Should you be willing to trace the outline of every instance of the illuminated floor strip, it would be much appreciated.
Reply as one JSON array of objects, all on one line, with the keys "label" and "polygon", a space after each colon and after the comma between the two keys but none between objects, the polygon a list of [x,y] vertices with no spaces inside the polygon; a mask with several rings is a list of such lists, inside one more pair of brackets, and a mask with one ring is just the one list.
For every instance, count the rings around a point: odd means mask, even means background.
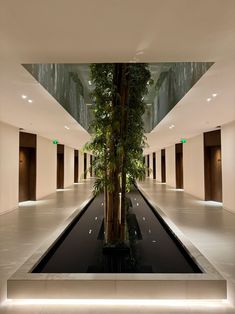
[{"label": "illuminated floor strip", "polygon": [[121,299],[62,299],[16,299],[12,300],[8,298],[4,303],[5,306],[11,305],[45,305],[43,304],[52,305],[103,305],[101,306],[110,305],[116,305],[120,306],[124,305],[133,306],[162,306],[174,308],[172,307],[187,307],[212,308],[231,307],[230,303],[226,300],[143,300],[127,299],[129,300]]}]

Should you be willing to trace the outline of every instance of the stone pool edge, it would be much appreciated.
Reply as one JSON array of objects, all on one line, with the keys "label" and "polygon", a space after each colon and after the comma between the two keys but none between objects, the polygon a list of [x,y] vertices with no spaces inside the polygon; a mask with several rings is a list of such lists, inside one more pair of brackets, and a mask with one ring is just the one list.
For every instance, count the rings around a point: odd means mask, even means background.
[{"label": "stone pool edge", "polygon": [[8,299],[227,299],[227,288],[226,281],[215,268],[183,234],[162,210],[158,207],[147,193],[138,185],[139,190],[157,212],[179,240],[192,258],[204,273],[196,274],[109,274],[63,273],[59,274],[31,273],[32,269],[40,262],[54,244],[57,239],[72,222],[75,217],[89,204],[93,197],[92,195],[76,210],[65,221],[52,235],[7,281],[7,295]]}]

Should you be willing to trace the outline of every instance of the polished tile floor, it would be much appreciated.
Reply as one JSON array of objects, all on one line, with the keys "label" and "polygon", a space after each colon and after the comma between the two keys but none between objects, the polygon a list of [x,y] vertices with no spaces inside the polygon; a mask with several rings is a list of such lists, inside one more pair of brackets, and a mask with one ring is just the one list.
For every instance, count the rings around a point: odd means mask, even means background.
[{"label": "polished tile floor", "polygon": [[235,304],[235,215],[222,209],[221,204],[201,201],[181,191],[173,189],[152,179],[147,179],[140,185],[149,196],[172,220],[192,242],[215,266],[228,281],[229,305],[225,302],[208,302],[204,301],[191,303],[187,302],[171,302],[163,301],[156,304],[147,303],[117,304],[47,304],[43,303],[35,304],[25,303],[19,304],[6,301],[6,281],[29,256],[46,240],[48,236],[60,226],[65,219],[90,196],[92,185],[92,180],[74,185],[67,189],[55,193],[37,202],[27,202],[20,204],[18,209],[0,216],[0,294],[1,300],[0,313],[28,313],[32,314],[61,313],[169,313],[177,313],[205,313],[235,313],[235,309],[231,303]]}]

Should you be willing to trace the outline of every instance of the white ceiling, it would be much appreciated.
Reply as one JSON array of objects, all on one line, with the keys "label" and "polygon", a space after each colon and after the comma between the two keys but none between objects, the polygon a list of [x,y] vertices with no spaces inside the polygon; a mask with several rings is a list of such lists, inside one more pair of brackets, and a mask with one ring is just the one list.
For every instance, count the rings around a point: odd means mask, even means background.
[{"label": "white ceiling", "polygon": [[[72,116],[60,105],[21,65],[14,63],[5,65],[0,63],[1,72],[0,81],[0,121],[10,124],[19,128],[22,128],[26,131],[38,134],[49,139],[58,139],[60,143],[62,143],[74,148],[80,149],[90,137],[87,131],[82,128]],[[25,100],[21,98],[21,95],[26,95],[33,100],[33,103],[29,103]],[[65,126],[69,127],[69,130],[65,129]]]},{"label": "white ceiling", "polygon": [[[49,138],[57,138],[67,145],[78,148],[90,137],[31,76],[27,72],[20,64],[25,63],[77,63],[130,61],[161,62],[194,61],[212,61],[217,62],[209,71],[166,117],[149,136],[150,151],[173,143],[183,136],[188,137],[235,119],[234,69],[235,49],[235,0],[229,0],[98,0],[20,0],[0,0],[0,120],[5,122]],[[211,104],[204,100],[215,90],[220,94]],[[21,99],[21,94],[28,94],[34,101],[31,105]],[[168,124],[173,120],[176,127],[169,133]],[[69,125],[71,130],[65,130],[63,125]]]},{"label": "white ceiling", "polygon": [[[189,138],[197,135],[201,133],[215,129],[217,127],[235,120],[235,59],[222,62],[215,63],[183,98],[179,102],[155,128],[151,133],[147,135],[148,143],[149,147],[145,151],[146,154],[153,152],[171,145],[180,142],[181,138]],[[168,127],[172,125],[176,126],[172,130]],[[211,94],[219,94],[214,98]],[[207,102],[207,98],[211,98],[211,102]]]}]

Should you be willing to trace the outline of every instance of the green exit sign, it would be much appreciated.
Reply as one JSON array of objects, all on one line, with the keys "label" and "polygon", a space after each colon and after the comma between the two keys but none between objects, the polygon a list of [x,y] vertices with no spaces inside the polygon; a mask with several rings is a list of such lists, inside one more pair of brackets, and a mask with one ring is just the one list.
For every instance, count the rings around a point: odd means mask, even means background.
[{"label": "green exit sign", "polygon": [[182,140],[181,138],[181,143],[186,143],[187,141],[187,140],[183,138]]},{"label": "green exit sign", "polygon": [[53,142],[53,144],[58,144],[59,143],[57,139],[54,139]]}]

